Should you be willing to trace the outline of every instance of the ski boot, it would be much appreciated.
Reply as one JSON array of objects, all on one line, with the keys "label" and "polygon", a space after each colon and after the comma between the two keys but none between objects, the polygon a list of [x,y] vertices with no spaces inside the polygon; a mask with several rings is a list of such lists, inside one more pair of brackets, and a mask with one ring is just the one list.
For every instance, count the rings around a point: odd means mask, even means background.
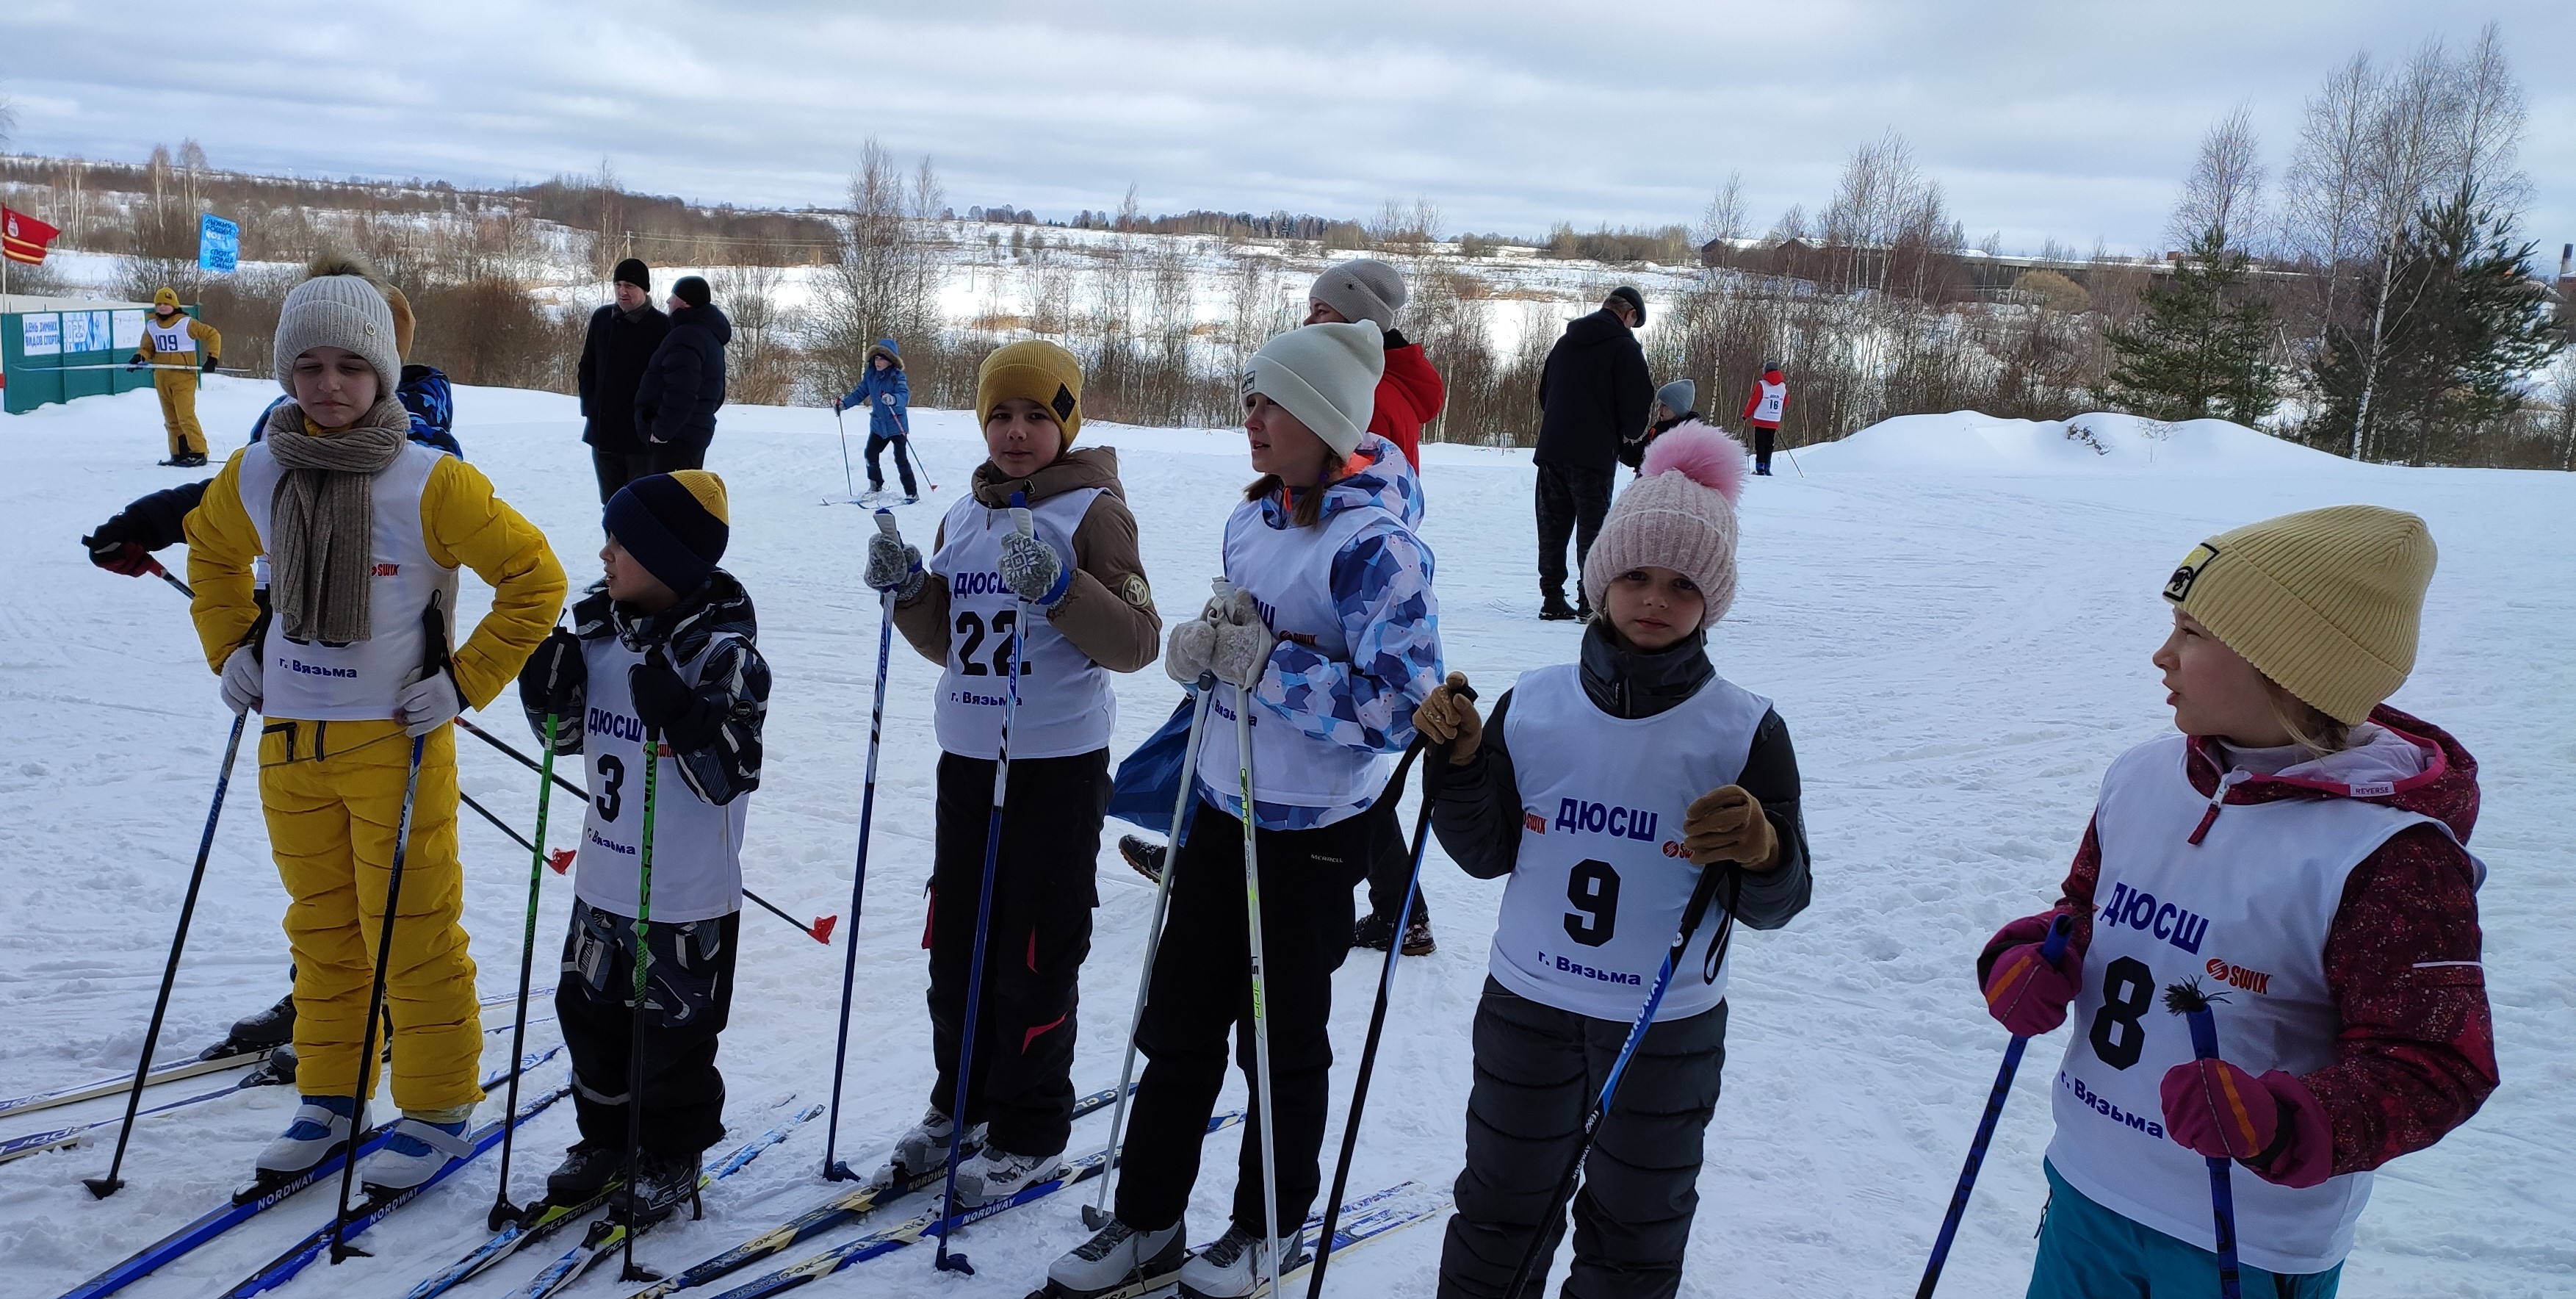
[{"label": "ski boot", "polygon": [[[949,1116],[934,1108],[926,1111],[923,1119],[899,1137],[889,1158],[869,1177],[869,1184],[881,1190],[889,1189],[932,1170],[944,1168],[954,1127]],[[961,1146],[961,1159],[981,1150],[986,1126],[978,1124],[968,1130]]]},{"label": "ski boot", "polygon": [[208,462],[207,457],[202,454],[183,452],[155,463],[163,467],[195,468],[204,467]]},{"label": "ski boot", "polygon": [[287,1042],[276,1047],[246,1075],[239,1085],[244,1088],[262,1086],[293,1085],[296,1079],[299,1059],[292,1044]]},{"label": "ski boot", "polygon": [[568,1148],[566,1157],[547,1178],[545,1202],[556,1205],[571,1205],[583,1203],[604,1192],[623,1176],[623,1153],[610,1147],[585,1141]]},{"label": "ski boot", "polygon": [[199,1059],[210,1060],[274,1048],[292,1041],[296,1013],[291,992],[270,1007],[235,1022],[225,1039],[201,1053]]},{"label": "ski boot", "polygon": [[971,1156],[961,1159],[956,1180],[956,1202],[961,1207],[976,1207],[996,1200],[1007,1199],[1030,1186],[1049,1181],[1062,1170],[1063,1162],[1057,1155],[1040,1156],[1015,1154],[988,1144]]},{"label": "ski boot", "polygon": [[1395,926],[1391,920],[1372,913],[1357,922],[1352,941],[1354,947],[1379,951],[1385,951],[1395,939]]},{"label": "ski boot", "polygon": [[1539,617],[1541,621],[1577,621],[1580,616],[1575,608],[1567,604],[1561,592],[1545,592],[1543,596]]},{"label": "ski boot", "polygon": [[[613,1188],[608,1197],[609,1221],[649,1223],[670,1215],[683,1201],[696,1204],[701,1178],[700,1156],[696,1153],[678,1155],[646,1150],[639,1152],[633,1183]],[[698,1214],[702,1214],[702,1205],[696,1205]]]},{"label": "ski boot", "polygon": [[1122,835],[1117,845],[1122,858],[1132,869],[1149,880],[1160,883],[1169,851],[1167,846],[1155,843],[1135,835]]},{"label": "ski boot", "polygon": [[1413,921],[1405,927],[1400,949],[1403,956],[1427,956],[1437,949],[1427,917]]},{"label": "ski boot", "polygon": [[1030,1295],[1028,1299],[1089,1299],[1114,1293],[1131,1294],[1151,1293],[1170,1283],[1188,1255],[1180,1222],[1158,1231],[1142,1232],[1114,1218],[1090,1239],[1050,1264],[1046,1286]]},{"label": "ski boot", "polygon": [[349,1097],[304,1095],[289,1127],[256,1158],[253,1184],[235,1197],[237,1203],[256,1199],[272,1188],[312,1170],[349,1146],[352,1131],[360,1126]]},{"label": "ski boot", "polygon": [[437,1123],[408,1113],[394,1123],[383,1146],[363,1161],[357,1179],[373,1194],[395,1194],[420,1186],[452,1161],[468,1159],[476,1153],[474,1144],[464,1138],[471,1109],[467,1106],[467,1118]]},{"label": "ski boot", "polygon": [[[1233,1225],[1203,1253],[1191,1256],[1178,1271],[1179,1295],[1186,1299],[1241,1299],[1261,1292],[1270,1269],[1262,1265],[1267,1251],[1266,1241]],[[1281,1241],[1287,1257],[1279,1269],[1281,1276],[1307,1262],[1300,1230]]]}]

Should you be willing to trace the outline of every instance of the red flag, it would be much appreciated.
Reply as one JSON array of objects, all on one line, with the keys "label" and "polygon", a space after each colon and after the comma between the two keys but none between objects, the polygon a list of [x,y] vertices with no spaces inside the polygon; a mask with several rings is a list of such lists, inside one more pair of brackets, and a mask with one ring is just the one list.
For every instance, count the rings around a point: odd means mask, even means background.
[{"label": "red flag", "polygon": [[5,207],[0,207],[0,254],[10,260],[30,264],[39,264],[45,259],[48,243],[60,233],[57,228]]}]

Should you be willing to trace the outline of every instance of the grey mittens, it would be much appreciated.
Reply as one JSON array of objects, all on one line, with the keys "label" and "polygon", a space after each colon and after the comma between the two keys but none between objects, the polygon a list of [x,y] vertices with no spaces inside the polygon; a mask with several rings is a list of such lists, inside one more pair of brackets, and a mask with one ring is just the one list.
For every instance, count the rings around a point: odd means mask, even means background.
[{"label": "grey mittens", "polygon": [[890,512],[880,511],[877,516],[879,532],[869,538],[868,560],[863,576],[865,585],[880,591],[894,591],[899,602],[912,600],[927,580],[919,548],[904,544]]},{"label": "grey mittens", "polygon": [[1026,511],[1015,511],[1015,530],[1001,539],[999,569],[1004,583],[1023,601],[1050,611],[1069,591],[1071,571],[1050,544],[1035,537]]}]

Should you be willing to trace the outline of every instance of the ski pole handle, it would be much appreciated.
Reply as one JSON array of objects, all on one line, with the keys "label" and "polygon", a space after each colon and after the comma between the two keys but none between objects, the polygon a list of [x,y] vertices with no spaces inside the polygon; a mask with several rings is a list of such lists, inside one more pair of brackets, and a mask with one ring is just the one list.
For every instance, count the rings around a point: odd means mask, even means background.
[{"label": "ski pole handle", "polygon": [[2041,950],[2041,960],[2054,967],[2070,945],[2074,919],[2071,914],[2060,913],[2053,921]]},{"label": "ski pole handle", "polygon": [[1016,491],[1011,494],[1009,505],[1013,528],[1018,536],[1025,538],[1033,537],[1033,520],[1029,510],[1027,497],[1025,491]]},{"label": "ski pole handle", "polygon": [[896,521],[890,510],[882,507],[875,511],[875,522],[880,534],[890,538],[900,538]]}]

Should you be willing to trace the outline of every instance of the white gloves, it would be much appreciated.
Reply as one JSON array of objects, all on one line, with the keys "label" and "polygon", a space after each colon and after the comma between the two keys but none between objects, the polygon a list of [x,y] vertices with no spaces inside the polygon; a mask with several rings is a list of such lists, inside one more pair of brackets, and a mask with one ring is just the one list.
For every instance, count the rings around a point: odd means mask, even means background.
[{"label": "white gloves", "polygon": [[868,559],[863,579],[866,585],[879,591],[894,590],[900,602],[915,597],[926,580],[920,550],[904,543],[897,529],[891,511],[877,512],[878,533],[869,539]]},{"label": "white gloves", "polygon": [[261,653],[256,647],[244,646],[233,651],[226,661],[220,677],[219,690],[223,702],[238,716],[262,709],[264,698],[264,666]]},{"label": "white gloves", "polygon": [[403,725],[408,735],[417,738],[447,724],[462,712],[462,701],[447,671],[442,670],[405,686],[398,695],[395,719]]},{"label": "white gloves", "polygon": [[1033,527],[1026,510],[1014,510],[1014,531],[1001,539],[999,569],[1002,579],[1021,600],[1048,611],[1068,593],[1071,573],[1051,545],[1033,536]]},{"label": "white gloves", "polygon": [[1198,619],[1176,625],[1168,636],[1164,662],[1168,675],[1184,685],[1195,685],[1203,674],[1212,673],[1219,679],[1247,691],[1259,683],[1278,639],[1263,621],[1257,604],[1247,592],[1232,589],[1209,600]]},{"label": "white gloves", "polygon": [[1215,647],[1216,624],[1204,618],[1179,621],[1170,630],[1162,660],[1168,674],[1176,683],[1194,687],[1208,671]]},{"label": "white gloves", "polygon": [[1278,639],[1256,616],[1249,623],[1221,623],[1215,627],[1215,644],[1208,666],[1220,679],[1245,690],[1251,690],[1262,678]]}]

